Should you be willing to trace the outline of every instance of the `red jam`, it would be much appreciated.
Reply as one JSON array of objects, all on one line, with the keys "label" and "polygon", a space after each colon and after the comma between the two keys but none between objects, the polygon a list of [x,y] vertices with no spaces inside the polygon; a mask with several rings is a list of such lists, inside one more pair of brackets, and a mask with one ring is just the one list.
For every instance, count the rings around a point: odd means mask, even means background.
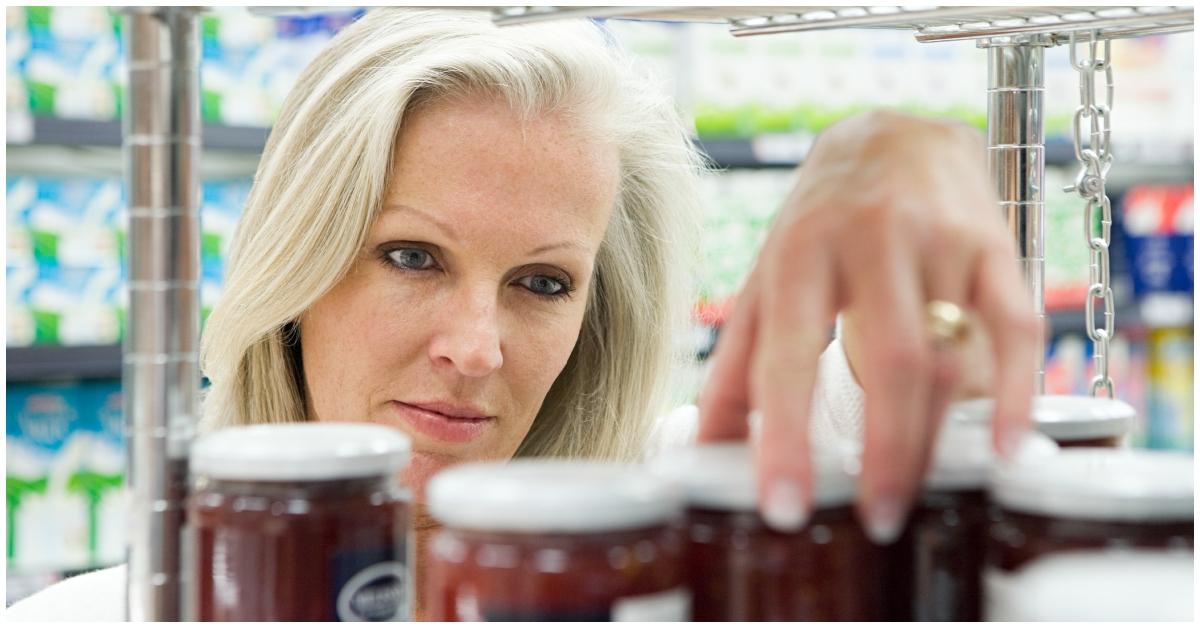
[{"label": "red jam", "polygon": [[845,472],[840,459],[822,458],[813,460],[816,482],[814,511],[806,527],[795,533],[777,532],[766,525],[757,512],[752,461],[747,445],[732,443],[700,446],[665,456],[655,467],[656,473],[677,483],[685,491],[689,503],[686,516],[687,575],[692,592],[692,614],[694,621],[804,621],[883,620],[887,589],[884,548],[871,543],[860,527],[853,512],[854,476]]},{"label": "red jam", "polygon": [[681,506],[679,495],[663,483],[634,468],[615,464],[577,461],[523,460],[504,463],[469,464],[451,468],[435,476],[428,487],[429,512],[445,527],[434,537],[424,603],[432,621],[684,621],[689,618],[682,566],[682,544],[676,525]]},{"label": "red jam", "polygon": [[394,480],[408,458],[408,440],[400,433],[385,426],[309,423],[230,428],[199,439],[192,455],[194,490],[189,500],[191,617],[199,621],[290,621],[403,620],[408,618],[407,498]]}]

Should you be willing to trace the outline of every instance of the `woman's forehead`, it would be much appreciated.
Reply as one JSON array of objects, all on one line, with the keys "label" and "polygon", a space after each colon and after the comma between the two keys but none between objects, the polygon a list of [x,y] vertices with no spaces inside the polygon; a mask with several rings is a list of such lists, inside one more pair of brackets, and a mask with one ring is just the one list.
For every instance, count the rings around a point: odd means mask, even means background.
[{"label": "woman's forehead", "polygon": [[433,215],[443,226],[465,228],[502,222],[537,231],[553,226],[574,228],[586,240],[594,239],[584,234],[599,230],[601,237],[617,194],[620,165],[616,145],[588,136],[570,116],[550,114],[522,122],[502,101],[451,101],[423,107],[407,119],[399,139],[385,207],[403,206]]}]

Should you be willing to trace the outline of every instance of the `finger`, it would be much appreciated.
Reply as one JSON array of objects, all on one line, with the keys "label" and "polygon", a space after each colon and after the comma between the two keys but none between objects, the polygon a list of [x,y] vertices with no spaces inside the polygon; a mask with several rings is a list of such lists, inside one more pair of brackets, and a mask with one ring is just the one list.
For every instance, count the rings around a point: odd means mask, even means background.
[{"label": "finger", "polygon": [[1033,311],[1026,286],[1015,263],[1015,255],[1009,246],[993,245],[984,250],[980,257],[973,290],[972,301],[989,333],[995,356],[995,381],[993,395],[996,400],[993,427],[994,447],[1005,459],[1013,453],[1021,437],[1030,426],[1032,397],[1035,392],[1034,366],[1037,354],[1043,350],[1044,329]]},{"label": "finger", "polygon": [[856,274],[845,282],[851,286],[853,307],[861,321],[863,341],[873,352],[862,371],[866,402],[862,471],[858,504],[860,517],[869,535],[878,543],[890,543],[898,536],[921,478],[927,451],[930,391],[933,383],[933,354],[926,335],[924,291],[912,241],[904,237],[895,237],[896,225],[879,225],[880,234],[863,242],[872,246],[845,266]]},{"label": "finger", "polygon": [[[923,255],[923,281],[928,302],[936,300],[952,303],[966,310],[971,287],[971,269],[976,240],[968,228],[951,225],[943,227],[925,245],[925,250],[937,253]],[[955,397],[962,381],[967,378],[964,369],[976,369],[976,365],[962,361],[965,342],[948,343],[931,337],[929,341],[933,351],[932,378],[927,403],[928,410],[924,416],[917,419],[925,437],[918,456],[922,479],[926,474],[947,406]]]},{"label": "finger", "polygon": [[744,440],[748,434],[747,415],[750,409],[749,388],[749,365],[756,338],[758,311],[758,271],[751,273],[735,303],[732,313],[723,326],[710,360],[710,370],[699,398],[699,418],[698,443],[728,440]]},{"label": "finger", "polygon": [[928,399],[929,412],[925,431],[926,437],[925,446],[923,451],[920,477],[923,479],[928,473],[932,452],[936,447],[937,439],[950,403],[955,399],[958,385],[961,380],[961,371],[964,366],[960,350],[955,347],[942,347],[934,349],[933,368],[933,385]]},{"label": "finger", "polygon": [[761,435],[757,452],[758,492],[763,517],[774,529],[793,532],[803,527],[811,510],[812,485],[809,437],[809,417],[819,357],[829,342],[834,309],[832,294],[833,276],[831,261],[826,253],[814,244],[802,245],[797,253],[784,258],[782,246],[767,262],[761,287],[761,319],[751,373],[754,405],[762,412]]}]

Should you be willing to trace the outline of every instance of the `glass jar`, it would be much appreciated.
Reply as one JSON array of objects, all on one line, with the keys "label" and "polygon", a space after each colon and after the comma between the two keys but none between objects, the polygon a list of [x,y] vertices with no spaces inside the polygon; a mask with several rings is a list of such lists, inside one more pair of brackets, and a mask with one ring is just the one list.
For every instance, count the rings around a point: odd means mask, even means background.
[{"label": "glass jar", "polygon": [[191,455],[193,491],[188,501],[190,588],[188,615],[199,621],[319,621],[406,620],[409,613],[408,551],[406,544],[408,521],[407,496],[395,479],[409,458],[409,439],[396,429],[373,425],[340,423],[296,423],[229,428],[197,439]]},{"label": "glass jar", "polygon": [[[940,429],[922,491],[914,506],[902,535],[890,549],[889,566],[893,569],[889,621],[982,621],[982,578],[989,521],[988,476],[995,463],[992,441],[991,406],[970,401],[951,404]],[[1054,442],[1039,433],[1029,432],[1021,446],[1022,455],[1051,455],[1059,451]]]},{"label": "glass jar", "polygon": [[[1191,456],[1175,452],[1089,448],[1066,449],[1055,456],[1017,461],[993,474],[990,490],[997,509],[990,527],[985,582],[987,620],[1039,616],[1039,592],[1049,577],[1091,580],[1085,565],[1091,565],[1116,579],[1113,585],[1141,591],[1143,587],[1132,579],[1141,569],[1120,570],[1121,561],[1133,555],[1158,557],[1170,561],[1172,556],[1191,556],[1193,545],[1193,462]],[[1054,616],[1067,620],[1061,607]],[[1168,583],[1157,590],[1172,590]],[[1146,594],[1158,599],[1153,591]]]},{"label": "glass jar", "polygon": [[430,514],[444,527],[433,538],[424,605],[432,621],[687,621],[688,597],[682,573],[682,545],[676,524],[683,504],[678,493],[638,468],[614,463],[556,460],[518,460],[505,463],[474,463],[451,468],[435,475],[426,489]]},{"label": "glass jar", "polygon": [[692,593],[692,615],[694,621],[826,621],[882,619],[886,590],[883,548],[872,543],[859,526],[852,507],[855,491],[854,458],[823,456],[813,458],[814,486],[813,512],[805,528],[791,534],[770,529],[758,514],[753,463],[749,446],[743,443],[720,443],[672,451],[657,459],[653,472],[681,486],[688,502],[685,521],[687,575]]}]

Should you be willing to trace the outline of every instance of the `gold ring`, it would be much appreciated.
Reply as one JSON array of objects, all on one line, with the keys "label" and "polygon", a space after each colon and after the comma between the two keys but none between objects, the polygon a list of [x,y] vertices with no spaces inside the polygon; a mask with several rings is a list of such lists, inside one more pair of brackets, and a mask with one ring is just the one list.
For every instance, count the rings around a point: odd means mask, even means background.
[{"label": "gold ring", "polygon": [[968,325],[967,316],[963,309],[954,303],[938,300],[933,300],[927,303],[926,310],[927,328],[935,343],[939,345],[955,345],[960,344],[967,339]]}]

